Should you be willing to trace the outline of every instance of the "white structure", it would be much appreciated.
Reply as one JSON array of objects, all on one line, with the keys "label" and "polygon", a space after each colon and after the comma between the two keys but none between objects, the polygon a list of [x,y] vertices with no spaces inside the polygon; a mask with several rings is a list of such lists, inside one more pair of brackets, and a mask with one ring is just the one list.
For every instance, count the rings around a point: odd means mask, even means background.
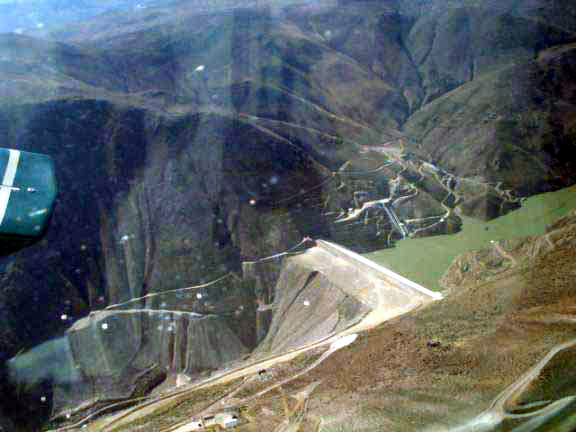
[{"label": "white structure", "polygon": [[210,431],[225,430],[234,428],[238,425],[240,420],[238,415],[234,412],[225,412],[203,417],[202,419],[197,419],[178,428],[173,431],[174,432]]}]

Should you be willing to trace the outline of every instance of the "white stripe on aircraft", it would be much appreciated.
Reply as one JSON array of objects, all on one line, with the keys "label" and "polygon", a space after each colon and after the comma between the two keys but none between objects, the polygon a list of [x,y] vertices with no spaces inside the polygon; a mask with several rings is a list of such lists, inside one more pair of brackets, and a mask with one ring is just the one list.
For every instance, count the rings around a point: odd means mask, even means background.
[{"label": "white stripe on aircraft", "polygon": [[18,167],[21,152],[17,150],[9,149],[9,157],[8,161],[0,189],[0,227],[4,220],[13,187],[13,185]]}]

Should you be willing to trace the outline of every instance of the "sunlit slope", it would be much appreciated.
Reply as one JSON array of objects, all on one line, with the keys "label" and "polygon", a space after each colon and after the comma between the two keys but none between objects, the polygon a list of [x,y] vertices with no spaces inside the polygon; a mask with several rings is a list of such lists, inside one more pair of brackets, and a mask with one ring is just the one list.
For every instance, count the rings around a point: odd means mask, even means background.
[{"label": "sunlit slope", "polygon": [[488,222],[483,222],[470,218],[463,217],[463,224],[462,231],[454,235],[447,235],[405,240],[398,242],[396,247],[366,254],[366,257],[432,290],[440,290],[439,280],[455,258],[465,252],[482,248],[489,245],[490,241],[507,240],[521,237],[541,235],[545,233],[546,227],[576,207],[576,185],[559,191],[537,195],[526,200],[521,208],[506,215]]}]

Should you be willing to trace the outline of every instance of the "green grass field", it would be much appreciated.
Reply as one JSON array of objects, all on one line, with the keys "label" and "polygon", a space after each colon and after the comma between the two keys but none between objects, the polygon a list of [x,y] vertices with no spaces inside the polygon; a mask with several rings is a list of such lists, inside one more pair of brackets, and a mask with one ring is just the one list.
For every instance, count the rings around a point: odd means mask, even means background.
[{"label": "green grass field", "polygon": [[534,196],[525,201],[523,207],[506,215],[488,222],[484,222],[470,218],[463,218],[463,230],[455,235],[445,235],[399,241],[396,247],[365,254],[366,257],[432,290],[442,290],[438,282],[455,257],[467,251],[480,249],[489,245],[490,240],[502,240],[528,236],[544,235],[547,226],[565,215],[571,210],[576,208],[576,185],[562,190]]}]

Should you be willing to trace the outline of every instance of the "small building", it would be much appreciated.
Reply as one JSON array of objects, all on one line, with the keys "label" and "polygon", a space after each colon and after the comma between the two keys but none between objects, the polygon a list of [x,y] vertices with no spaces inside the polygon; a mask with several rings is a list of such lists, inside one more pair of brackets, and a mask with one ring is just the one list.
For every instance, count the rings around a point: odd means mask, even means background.
[{"label": "small building", "polygon": [[179,428],[175,432],[212,431],[210,432],[217,431],[229,430],[237,426],[240,422],[240,416],[235,412],[224,412],[213,415],[205,416],[199,419],[194,420]]},{"label": "small building", "polygon": [[222,423],[221,424],[224,428],[225,429],[233,428],[237,426],[239,422],[239,418],[235,415],[229,415],[222,419]]},{"label": "small building", "polygon": [[215,430],[221,429],[224,430],[233,428],[237,426],[239,422],[239,418],[237,414],[229,412],[227,413],[220,413],[213,416],[208,416],[203,418],[204,426],[206,430],[211,430],[212,428],[216,428]]}]

